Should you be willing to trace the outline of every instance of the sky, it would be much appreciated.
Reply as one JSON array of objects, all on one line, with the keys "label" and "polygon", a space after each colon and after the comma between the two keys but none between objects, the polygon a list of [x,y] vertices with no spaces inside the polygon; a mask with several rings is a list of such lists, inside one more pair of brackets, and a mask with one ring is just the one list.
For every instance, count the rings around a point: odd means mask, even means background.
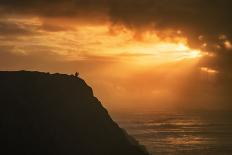
[{"label": "sky", "polygon": [[232,109],[231,79],[232,55],[232,28],[231,14],[232,0],[122,0],[19,0],[0,0],[0,70],[34,70],[53,73],[57,72],[71,74],[76,72],[92,86],[95,94],[108,109],[141,109],[171,108],[216,109]]}]

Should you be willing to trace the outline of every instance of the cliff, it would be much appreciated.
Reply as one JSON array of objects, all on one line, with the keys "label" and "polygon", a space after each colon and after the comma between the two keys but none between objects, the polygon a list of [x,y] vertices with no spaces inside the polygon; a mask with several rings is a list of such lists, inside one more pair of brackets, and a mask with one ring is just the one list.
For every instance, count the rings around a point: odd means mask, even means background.
[{"label": "cliff", "polygon": [[65,155],[137,155],[147,155],[146,151],[140,146],[129,136],[112,120],[107,111],[93,94],[92,89],[80,78],[73,76],[61,74],[54,74],[34,72],[19,71],[21,72],[0,72],[0,122],[1,130],[0,134],[2,146],[0,154],[24,154],[42,155],[46,154]]}]

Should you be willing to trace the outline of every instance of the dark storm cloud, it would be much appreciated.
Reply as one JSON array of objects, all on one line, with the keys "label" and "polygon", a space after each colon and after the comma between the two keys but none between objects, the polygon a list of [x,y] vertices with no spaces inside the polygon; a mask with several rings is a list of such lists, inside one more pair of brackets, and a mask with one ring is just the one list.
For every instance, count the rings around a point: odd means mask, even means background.
[{"label": "dark storm cloud", "polygon": [[85,18],[89,17],[96,18],[104,14],[108,16],[114,24],[124,24],[130,27],[136,28],[150,25],[154,25],[157,29],[174,27],[186,30],[193,35],[206,34],[211,35],[227,34],[230,38],[232,33],[231,30],[232,23],[230,19],[232,3],[231,0],[181,0],[105,0],[32,0],[1,0],[0,5],[1,14],[28,14],[49,17],[72,17]]},{"label": "dark storm cloud", "polygon": [[50,1],[44,0],[19,0],[21,1],[15,0],[1,0],[0,4],[2,12],[2,13],[9,14],[19,13],[22,14],[37,15],[49,17],[74,17],[79,15],[83,15],[82,12],[89,13],[99,13],[106,8],[105,4],[106,0],[54,0],[48,0]]},{"label": "dark storm cloud", "polygon": [[152,22],[159,27],[168,27],[172,26],[181,27],[185,27],[186,25],[190,27],[196,27],[202,30],[207,31],[211,31],[216,27],[220,28],[229,27],[228,24],[232,24],[229,19],[231,12],[230,10],[232,3],[230,0],[187,0],[145,0],[141,1],[137,0],[124,0],[123,2],[115,0],[111,0],[110,13],[111,17],[116,21],[123,22],[133,25],[152,23]]}]

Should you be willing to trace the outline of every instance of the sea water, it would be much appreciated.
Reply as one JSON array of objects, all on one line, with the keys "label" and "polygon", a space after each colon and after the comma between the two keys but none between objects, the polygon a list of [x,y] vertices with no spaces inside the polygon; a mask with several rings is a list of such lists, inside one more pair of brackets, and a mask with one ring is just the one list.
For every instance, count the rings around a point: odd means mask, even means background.
[{"label": "sea water", "polygon": [[232,116],[230,112],[211,112],[207,111],[195,112],[182,112],[152,111],[147,112],[140,112],[114,113],[113,116],[114,120],[131,135],[138,140],[140,144],[144,145],[151,154],[158,155],[232,155]]}]

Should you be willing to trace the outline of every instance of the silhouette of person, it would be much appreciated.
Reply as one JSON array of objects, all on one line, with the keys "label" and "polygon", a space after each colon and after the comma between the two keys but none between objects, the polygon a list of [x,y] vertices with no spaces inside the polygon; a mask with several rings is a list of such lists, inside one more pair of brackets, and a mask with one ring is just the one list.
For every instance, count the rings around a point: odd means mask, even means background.
[{"label": "silhouette of person", "polygon": [[75,74],[75,77],[78,77],[79,75],[79,73],[77,71]]}]

